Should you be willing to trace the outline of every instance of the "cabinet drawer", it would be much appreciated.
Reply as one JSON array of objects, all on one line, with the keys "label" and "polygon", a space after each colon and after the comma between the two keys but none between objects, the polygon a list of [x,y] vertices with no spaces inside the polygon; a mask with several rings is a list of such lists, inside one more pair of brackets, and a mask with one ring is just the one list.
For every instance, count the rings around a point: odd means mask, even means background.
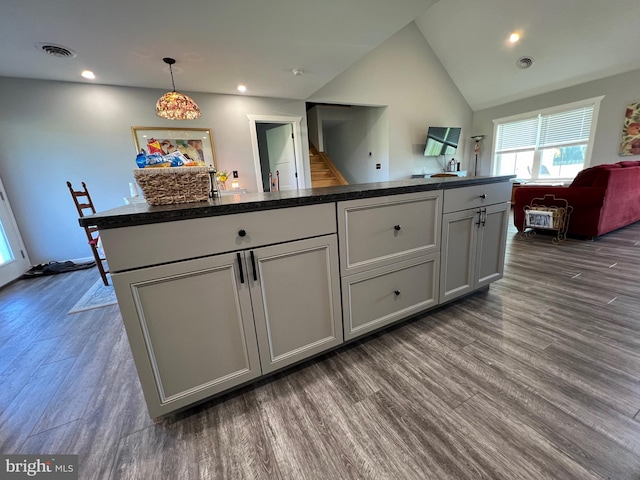
[{"label": "cabinet drawer", "polygon": [[438,304],[439,253],[436,253],[346,277],[342,278],[344,330],[345,339],[351,339],[382,327]]},{"label": "cabinet drawer", "polygon": [[442,190],[341,202],[338,205],[341,275],[349,275],[402,260],[438,251],[440,246],[440,231],[442,204]]},{"label": "cabinet drawer", "polygon": [[511,191],[511,182],[500,182],[490,184],[448,189],[444,191],[444,203],[443,212],[447,213],[494,204],[506,202],[510,201]]},{"label": "cabinet drawer", "polygon": [[[210,255],[328,234],[336,233],[335,203],[321,204],[186,220],[104,230],[100,232],[111,271],[114,272]],[[239,235],[241,230],[245,232],[244,236]]]}]

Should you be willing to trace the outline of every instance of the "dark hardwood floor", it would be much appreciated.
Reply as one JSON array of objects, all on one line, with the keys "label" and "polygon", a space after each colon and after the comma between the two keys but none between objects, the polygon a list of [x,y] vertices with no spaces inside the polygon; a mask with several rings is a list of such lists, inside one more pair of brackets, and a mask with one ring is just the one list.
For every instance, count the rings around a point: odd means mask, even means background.
[{"label": "dark hardwood floor", "polygon": [[95,269],[20,281],[0,290],[0,453],[78,453],[81,479],[581,479],[640,479],[640,247],[640,222],[591,242],[571,239],[555,247],[547,236],[520,238],[510,229],[505,277],[488,289],[362,340],[283,373],[164,420],[154,422],[148,417],[117,305],[68,315],[69,309],[99,277]]}]

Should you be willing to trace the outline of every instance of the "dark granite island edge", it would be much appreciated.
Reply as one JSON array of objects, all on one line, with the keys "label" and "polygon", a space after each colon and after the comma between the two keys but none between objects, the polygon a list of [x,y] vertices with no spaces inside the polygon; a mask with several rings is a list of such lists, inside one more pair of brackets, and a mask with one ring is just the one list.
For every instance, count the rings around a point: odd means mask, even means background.
[{"label": "dark granite island edge", "polygon": [[97,226],[99,230],[198,218],[274,209],[391,195],[462,187],[495,183],[508,182],[514,175],[486,177],[444,177],[424,179],[411,179],[395,181],[274,192],[227,195],[204,202],[187,203],[157,206],[151,206],[145,203],[135,203],[100,212],[90,216],[79,218],[79,225],[84,226]]}]

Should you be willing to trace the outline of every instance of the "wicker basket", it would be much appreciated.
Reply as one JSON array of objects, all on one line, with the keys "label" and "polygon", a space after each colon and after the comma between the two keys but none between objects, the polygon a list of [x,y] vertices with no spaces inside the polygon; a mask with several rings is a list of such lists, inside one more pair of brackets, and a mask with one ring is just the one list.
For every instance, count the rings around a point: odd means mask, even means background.
[{"label": "wicker basket", "polygon": [[210,184],[209,167],[173,167],[171,168],[147,168],[134,170],[134,176],[141,189],[146,200],[149,205],[162,205],[205,201],[209,198]]}]

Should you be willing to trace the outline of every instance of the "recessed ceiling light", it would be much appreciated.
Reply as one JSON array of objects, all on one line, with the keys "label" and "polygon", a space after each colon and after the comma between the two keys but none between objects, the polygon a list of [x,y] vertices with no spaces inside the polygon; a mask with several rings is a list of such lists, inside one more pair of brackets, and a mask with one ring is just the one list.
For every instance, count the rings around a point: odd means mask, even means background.
[{"label": "recessed ceiling light", "polygon": [[87,79],[91,79],[91,80],[95,79],[95,75],[92,71],[88,70],[84,70],[81,74],[82,77]]},{"label": "recessed ceiling light", "polygon": [[247,87],[245,85],[241,84],[237,86],[237,90],[244,93],[245,91],[246,93]]},{"label": "recessed ceiling light", "polygon": [[510,34],[509,40],[511,43],[515,43],[519,41],[520,39],[520,35],[517,33],[515,32]]}]

